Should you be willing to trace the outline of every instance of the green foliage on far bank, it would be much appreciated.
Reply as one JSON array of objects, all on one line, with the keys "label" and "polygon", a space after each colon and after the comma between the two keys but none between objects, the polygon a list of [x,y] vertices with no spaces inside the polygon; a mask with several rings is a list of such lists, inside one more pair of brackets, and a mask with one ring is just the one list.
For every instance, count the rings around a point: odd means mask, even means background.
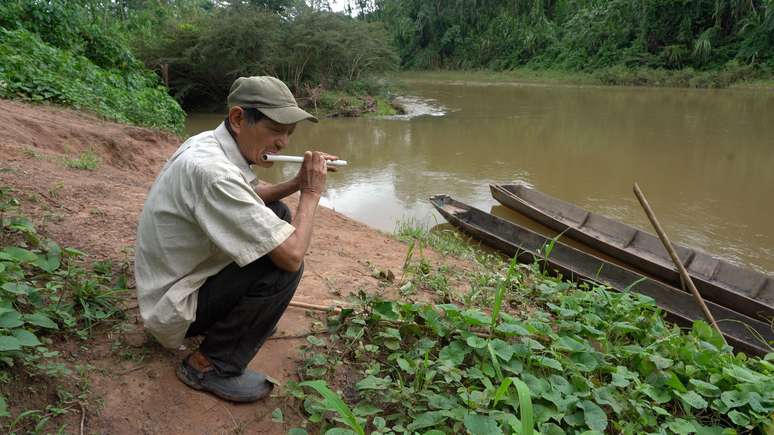
[{"label": "green foliage on far bank", "polygon": [[187,107],[213,107],[222,108],[233,80],[240,76],[259,75],[273,75],[286,82],[302,104],[308,107],[315,105],[324,91],[348,91],[375,74],[394,68],[397,64],[397,57],[388,42],[389,38],[380,23],[369,23],[340,14],[314,10],[298,2],[291,6],[270,8],[236,2],[231,4],[204,9],[188,9],[182,14],[169,15],[154,25],[154,38],[135,39],[138,55],[149,65],[164,72],[174,95]]},{"label": "green foliage on far bank", "polygon": [[[659,71],[681,71],[673,82],[678,85],[720,86],[742,80],[770,77],[774,68],[774,0],[701,0],[688,2],[681,0],[617,0],[609,1],[519,0],[508,2],[481,0],[471,2],[442,2],[426,0],[370,0],[356,2],[363,18],[388,24],[403,67],[413,69],[483,69],[505,70],[525,67],[541,70],[604,72],[604,83],[647,84],[658,82],[647,77],[667,74]],[[704,76],[701,72],[719,72],[712,77]]]},{"label": "green foliage on far bank", "polygon": [[0,97],[20,99],[28,101],[45,101],[90,110],[110,120],[175,131],[181,131],[185,114],[178,104],[169,96],[157,77],[133,56],[121,32],[107,20],[97,17],[94,12],[73,2],[58,0],[47,2],[29,0],[11,0],[0,5]]}]

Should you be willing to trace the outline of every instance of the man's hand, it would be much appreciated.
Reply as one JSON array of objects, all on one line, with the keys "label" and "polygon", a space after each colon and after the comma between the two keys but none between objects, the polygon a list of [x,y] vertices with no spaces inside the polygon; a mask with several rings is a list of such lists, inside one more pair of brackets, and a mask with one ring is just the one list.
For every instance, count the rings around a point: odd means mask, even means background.
[{"label": "man's hand", "polygon": [[335,168],[327,166],[326,162],[329,160],[337,160],[336,156],[330,155],[325,153],[314,151],[315,152],[308,151],[304,153],[304,160],[297,176],[300,193],[314,193],[321,195],[324,189],[327,171],[335,171]]}]

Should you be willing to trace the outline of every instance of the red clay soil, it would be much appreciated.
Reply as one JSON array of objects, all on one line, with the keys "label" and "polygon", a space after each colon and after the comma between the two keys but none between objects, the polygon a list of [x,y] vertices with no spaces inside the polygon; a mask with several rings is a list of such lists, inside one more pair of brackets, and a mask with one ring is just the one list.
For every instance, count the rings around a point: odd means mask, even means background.
[{"label": "red clay soil", "polygon": [[[109,259],[131,271],[137,220],[147,193],[159,169],[182,140],[170,134],[104,121],[96,117],[65,109],[0,100],[0,185],[12,187],[28,215],[33,217],[39,231],[61,244],[85,251],[95,259]],[[298,404],[285,397],[281,388],[276,389],[272,397],[255,404],[235,405],[187,388],[174,375],[175,365],[187,351],[167,351],[145,338],[133,294],[127,302],[128,332],[102,331],[86,343],[78,342],[67,355],[73,360],[91,364],[98,369],[90,371],[90,399],[85,409],[84,433],[136,434],[140,433],[179,434],[259,433],[282,433],[303,423]],[[368,292],[382,292],[391,290],[373,276],[374,267],[399,273],[408,247],[385,234],[321,206],[317,212],[312,246],[305,262],[305,273],[294,300],[323,305],[345,300],[348,295],[362,289]],[[282,382],[296,378],[300,346],[305,343],[305,338],[282,338],[308,333],[315,319],[303,310],[291,307],[281,320],[276,337],[268,342],[250,364],[250,368],[264,372]],[[94,170],[72,169],[63,163],[88,149],[100,156],[102,163]],[[68,434],[80,432],[82,410],[76,406],[65,419]],[[273,422],[270,413],[279,406],[286,417],[283,424]],[[293,211],[296,200],[289,197],[288,203]],[[20,405],[11,401],[10,406],[18,410]]]}]

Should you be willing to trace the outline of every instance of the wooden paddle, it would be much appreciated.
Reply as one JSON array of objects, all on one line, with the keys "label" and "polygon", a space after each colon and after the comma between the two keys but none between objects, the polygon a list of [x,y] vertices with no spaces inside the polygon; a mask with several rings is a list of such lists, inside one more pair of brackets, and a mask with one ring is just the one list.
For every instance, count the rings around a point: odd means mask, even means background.
[{"label": "wooden paddle", "polygon": [[635,181],[634,186],[634,193],[645,211],[647,216],[657,233],[661,241],[679,272],[683,283],[687,284],[697,303],[702,310],[707,320],[718,332],[725,342],[725,339],[711,312],[709,310],[703,299],[679,258],[670,241],[660,224],[648,202],[637,183]]}]

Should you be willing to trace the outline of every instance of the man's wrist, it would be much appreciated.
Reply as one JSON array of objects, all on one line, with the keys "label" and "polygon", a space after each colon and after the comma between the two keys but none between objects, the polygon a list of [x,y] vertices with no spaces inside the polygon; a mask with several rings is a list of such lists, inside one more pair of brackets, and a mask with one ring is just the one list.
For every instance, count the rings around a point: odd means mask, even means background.
[{"label": "man's wrist", "polygon": [[298,190],[300,190],[301,197],[309,197],[318,200],[322,197],[322,192],[316,189],[306,187],[302,187]]}]

